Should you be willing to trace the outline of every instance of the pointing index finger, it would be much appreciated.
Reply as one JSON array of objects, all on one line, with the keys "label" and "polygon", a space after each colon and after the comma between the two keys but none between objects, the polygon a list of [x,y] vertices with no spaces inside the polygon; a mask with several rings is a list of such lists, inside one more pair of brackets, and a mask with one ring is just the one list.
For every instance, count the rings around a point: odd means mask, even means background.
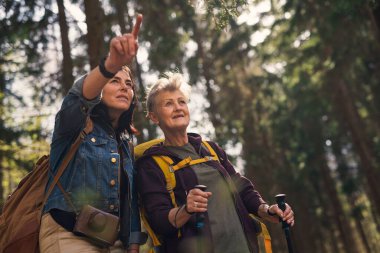
[{"label": "pointing index finger", "polygon": [[139,37],[138,36],[139,30],[142,22],[143,16],[142,14],[138,14],[136,18],[136,22],[133,28],[132,33],[135,38]]}]

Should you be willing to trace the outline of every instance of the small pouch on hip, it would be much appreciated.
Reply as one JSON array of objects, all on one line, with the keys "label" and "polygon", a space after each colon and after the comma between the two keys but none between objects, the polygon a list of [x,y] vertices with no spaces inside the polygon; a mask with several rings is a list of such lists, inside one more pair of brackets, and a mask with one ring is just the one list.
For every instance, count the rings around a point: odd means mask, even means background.
[{"label": "small pouch on hip", "polygon": [[73,231],[73,233],[77,235],[84,236],[92,242],[97,245],[101,247],[108,247],[113,245],[118,238],[119,224],[119,217],[103,211],[89,205],[84,205],[77,218]]}]

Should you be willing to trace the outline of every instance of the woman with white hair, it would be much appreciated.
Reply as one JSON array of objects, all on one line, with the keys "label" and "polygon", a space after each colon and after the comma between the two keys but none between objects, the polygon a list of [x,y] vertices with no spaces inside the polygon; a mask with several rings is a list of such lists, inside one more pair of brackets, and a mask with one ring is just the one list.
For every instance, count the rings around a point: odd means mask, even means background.
[{"label": "woman with white hair", "polygon": [[[136,161],[137,171],[137,184],[142,206],[151,227],[161,240],[160,253],[185,252],[199,252],[198,243],[193,243],[199,234],[197,228],[197,213],[204,213],[204,226],[202,230],[202,252],[246,253],[253,252],[258,252],[258,246],[255,229],[250,218],[249,213],[257,215],[263,219],[277,223],[280,217],[290,225],[294,225],[294,213],[288,204],[284,212],[276,205],[268,205],[256,190],[252,182],[238,173],[234,168],[223,149],[213,142],[207,142],[216,153],[218,158],[201,163],[191,165],[175,171],[176,186],[173,190],[178,207],[174,206],[169,192],[166,187],[166,180],[164,174],[153,158],[157,156],[168,156],[177,164],[185,159],[196,160],[210,155],[210,150],[203,145],[201,135],[186,132],[190,119],[188,105],[191,87],[183,80],[183,76],[178,73],[167,73],[148,91],[146,104],[149,119],[160,127],[164,134],[164,141],[147,149],[141,158]],[[207,185],[207,192],[195,188],[196,185]]]}]

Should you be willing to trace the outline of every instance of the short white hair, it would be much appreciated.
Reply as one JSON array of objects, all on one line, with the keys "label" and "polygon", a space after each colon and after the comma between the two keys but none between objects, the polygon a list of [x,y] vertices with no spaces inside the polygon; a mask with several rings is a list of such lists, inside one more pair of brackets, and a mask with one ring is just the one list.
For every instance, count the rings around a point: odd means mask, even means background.
[{"label": "short white hair", "polygon": [[162,76],[154,85],[149,88],[148,89],[146,99],[146,104],[147,112],[152,112],[154,108],[155,104],[155,99],[160,92],[163,91],[174,91],[178,90],[181,91],[187,100],[188,102],[190,95],[191,91],[191,87],[188,83],[184,81],[184,76],[180,73],[169,72],[165,72]]}]

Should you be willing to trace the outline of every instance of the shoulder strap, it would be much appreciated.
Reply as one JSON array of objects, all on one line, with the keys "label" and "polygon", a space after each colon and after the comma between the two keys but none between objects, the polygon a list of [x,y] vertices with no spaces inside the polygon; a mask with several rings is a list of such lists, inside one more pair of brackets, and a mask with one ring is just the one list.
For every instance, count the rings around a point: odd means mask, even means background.
[{"label": "shoulder strap", "polygon": [[160,143],[164,141],[164,139],[154,139],[140,144],[134,147],[134,152],[135,158],[136,160],[142,156],[146,150],[150,148],[152,146]]},{"label": "shoulder strap", "polygon": [[263,222],[260,221],[260,225],[261,225],[263,239],[264,241],[264,245],[265,253],[272,253],[271,238],[271,237],[268,230],[266,226]]},{"label": "shoulder strap", "polygon": [[202,158],[196,159],[194,160],[189,157],[186,158],[174,165],[174,161],[168,156],[153,156],[153,158],[157,164],[158,164],[164,175],[166,180],[166,187],[171,197],[172,203],[174,207],[178,206],[175,200],[174,191],[173,191],[176,186],[175,172],[185,167],[206,162],[211,161],[220,161],[215,151],[207,141],[203,141],[202,143],[208,150],[211,156],[206,156]]},{"label": "shoulder strap", "polygon": [[202,143],[208,150],[213,158],[217,158],[218,162],[219,160],[219,158],[216,152],[215,151],[207,141],[202,141]]},{"label": "shoulder strap", "polygon": [[172,166],[174,162],[173,161],[170,157],[166,156],[153,156],[153,158],[158,165],[162,171],[165,177],[166,183],[166,187],[170,195],[173,206],[176,207],[178,206],[175,200],[174,191],[173,191],[176,185],[176,181],[174,171]]},{"label": "shoulder strap", "polygon": [[[174,207],[178,207],[175,198],[174,189],[176,186],[175,172],[185,167],[210,161],[210,160],[219,161],[219,159],[216,153],[209,143],[205,141],[201,142],[208,150],[211,156],[206,156],[202,158],[193,160],[189,157],[186,158],[174,165],[174,161],[168,156],[151,156],[155,161],[162,171],[165,177],[166,183],[166,187],[170,195],[171,200]],[[141,216],[145,227],[152,240],[154,246],[159,246],[161,244],[157,236],[149,224],[144,207],[141,210]],[[136,159],[141,152],[141,156],[145,150],[151,146],[159,143],[163,141],[163,139],[156,139],[139,145],[135,149]],[[181,235],[179,230],[178,237],[182,236]]]},{"label": "shoulder strap", "polygon": [[[70,149],[66,155],[59,168],[54,178],[54,179],[45,195],[44,203],[46,202],[54,187],[57,183],[59,184],[58,180],[61,176],[66,168],[68,164],[71,160],[82,142],[87,135],[93,130],[93,123],[89,116],[88,116],[86,120],[86,125],[85,127],[80,133],[73,144],[71,145]],[[64,194],[68,194],[64,191],[63,192]],[[62,186],[61,188],[60,186],[61,190],[63,190]]]}]

